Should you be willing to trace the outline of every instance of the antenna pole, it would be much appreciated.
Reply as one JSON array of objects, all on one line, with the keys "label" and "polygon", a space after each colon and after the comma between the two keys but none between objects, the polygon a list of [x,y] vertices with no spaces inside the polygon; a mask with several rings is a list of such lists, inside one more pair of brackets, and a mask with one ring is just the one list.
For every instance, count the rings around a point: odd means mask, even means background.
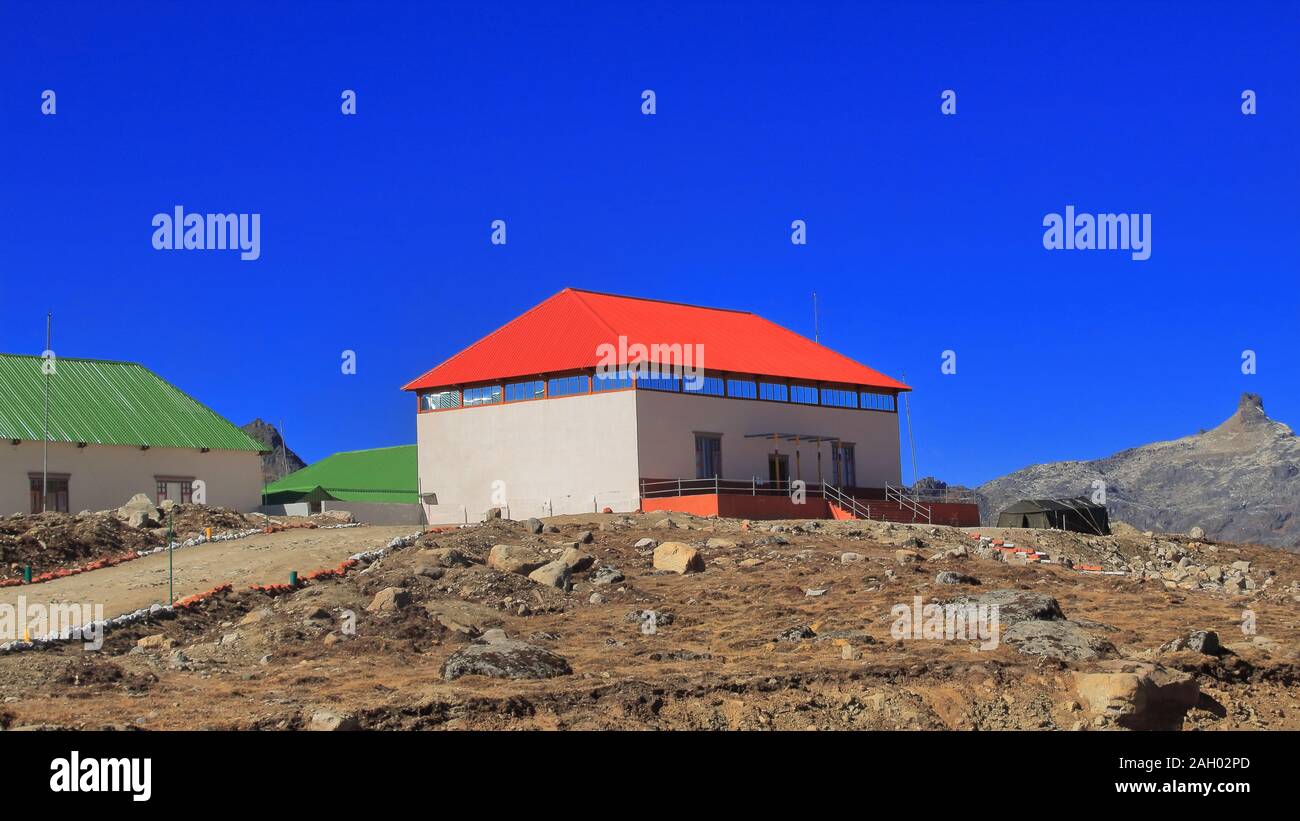
[{"label": "antenna pole", "polygon": [[42,485],[41,512],[46,512],[48,495],[48,454],[49,432],[49,368],[50,360],[47,358],[50,352],[51,338],[52,312],[47,312],[46,338],[45,353],[42,358],[42,367],[44,374],[44,424]]},{"label": "antenna pole", "polygon": [[[915,485],[919,477],[917,469],[915,443],[910,415],[910,392],[905,392],[903,397],[905,405],[905,411],[908,431],[913,473],[913,490],[915,490]],[[904,371],[902,377],[906,383],[906,375]]]},{"label": "antenna pole", "polygon": [[814,341],[819,343],[819,323],[818,314],[817,295],[814,290],[812,294],[814,321]]}]

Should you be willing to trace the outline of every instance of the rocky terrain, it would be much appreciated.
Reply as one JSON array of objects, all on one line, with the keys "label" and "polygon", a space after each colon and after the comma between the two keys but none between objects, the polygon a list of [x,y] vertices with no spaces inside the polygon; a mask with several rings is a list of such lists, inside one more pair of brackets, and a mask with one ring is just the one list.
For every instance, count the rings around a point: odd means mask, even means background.
[{"label": "rocky terrain", "polygon": [[267,447],[268,452],[262,455],[262,474],[264,483],[271,483],[306,466],[306,462],[287,446],[279,430],[270,423],[259,418],[242,426],[241,430]]},{"label": "rocky terrain", "polygon": [[1234,414],[1215,428],[1179,439],[1140,446],[1102,459],[1034,465],[977,487],[983,522],[994,521],[999,510],[1022,498],[1092,496],[1095,480],[1104,481],[1111,521],[1124,521],[1142,530],[1185,531],[1198,526],[1213,538],[1300,550],[1300,441],[1289,426],[1266,417],[1260,397],[1244,393]]},{"label": "rocky terrain", "polygon": [[[0,725],[7,728],[462,729],[1300,729],[1300,555],[1192,535],[1145,532],[1123,527],[1110,537],[1028,530],[963,529],[856,521],[750,522],[661,514],[594,514],[525,522],[495,521],[401,540],[297,587],[221,590],[191,607],[112,631],[99,652],[71,643],[0,655]],[[902,613],[923,604],[984,607],[999,615],[998,642],[943,632],[944,618],[902,630]]]}]

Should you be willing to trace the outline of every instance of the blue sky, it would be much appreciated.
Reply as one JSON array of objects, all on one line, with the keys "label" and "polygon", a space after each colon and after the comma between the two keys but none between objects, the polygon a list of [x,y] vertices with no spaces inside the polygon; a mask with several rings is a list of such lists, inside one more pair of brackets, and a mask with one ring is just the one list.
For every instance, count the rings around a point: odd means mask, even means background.
[{"label": "blue sky", "polygon": [[[1241,390],[1259,392],[1273,418],[1300,424],[1300,248],[1300,3],[627,3],[87,4],[6,2],[0,5],[0,352],[40,353],[46,310],[54,311],[57,354],[140,361],[238,424],[259,416],[285,425],[289,444],[310,461],[340,450],[414,442],[414,402],[399,386],[566,285],[750,310],[811,336],[811,291],[819,292],[823,343],[916,386],[910,405],[920,474],[976,484],[1036,461],[1091,457],[1212,426],[1231,413]],[[197,211],[261,213],[261,259],[242,262],[236,252],[154,251],[151,218],[178,205]],[[1042,218],[1065,209],[1152,214],[1152,257],[1136,262],[1125,252],[1044,250]],[[508,245],[490,245],[490,222],[507,220]],[[358,115],[340,114],[341,90],[357,90]],[[791,245],[791,220],[807,220],[808,245]],[[957,115],[940,114],[942,90],[957,91]],[[357,351],[357,375],[341,374],[341,351]],[[1241,114],[1242,90],[1258,93],[1258,114]],[[641,90],[657,92],[657,114],[641,114]],[[1241,374],[1242,350],[1257,351],[1258,373]],[[56,90],[57,114],[41,115],[42,90]],[[957,374],[940,374],[942,351],[957,352]]]}]

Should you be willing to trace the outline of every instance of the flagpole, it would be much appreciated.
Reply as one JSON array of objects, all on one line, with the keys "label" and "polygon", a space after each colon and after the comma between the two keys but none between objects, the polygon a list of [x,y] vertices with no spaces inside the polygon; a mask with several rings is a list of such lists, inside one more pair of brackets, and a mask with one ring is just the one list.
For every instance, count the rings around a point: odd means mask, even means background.
[{"label": "flagpole", "polygon": [[46,512],[48,495],[48,454],[49,432],[49,364],[50,360],[46,358],[50,353],[52,312],[47,312],[47,319],[45,356],[42,356],[44,377],[44,426],[43,449],[42,489],[41,512]]}]

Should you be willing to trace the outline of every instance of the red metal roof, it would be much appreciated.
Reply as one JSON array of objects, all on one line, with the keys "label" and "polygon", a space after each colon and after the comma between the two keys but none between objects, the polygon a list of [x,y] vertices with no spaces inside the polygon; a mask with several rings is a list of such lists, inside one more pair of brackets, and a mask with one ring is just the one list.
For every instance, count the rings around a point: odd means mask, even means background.
[{"label": "red metal roof", "polygon": [[603,363],[598,350],[603,343],[618,347],[620,336],[626,337],[627,345],[702,345],[704,369],[823,382],[833,382],[906,391],[906,385],[752,313],[599,293],[566,288],[411,382],[402,389],[416,390],[530,376],[593,367]]}]

